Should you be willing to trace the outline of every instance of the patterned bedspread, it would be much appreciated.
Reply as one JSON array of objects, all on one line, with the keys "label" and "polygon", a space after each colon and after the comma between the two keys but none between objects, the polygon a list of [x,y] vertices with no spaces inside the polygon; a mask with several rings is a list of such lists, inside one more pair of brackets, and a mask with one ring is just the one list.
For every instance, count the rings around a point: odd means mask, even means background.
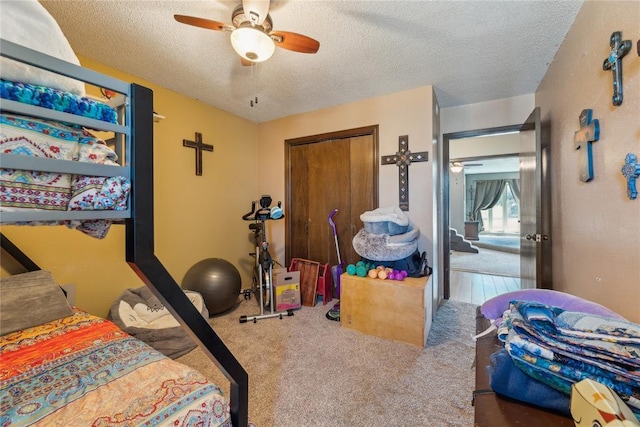
[{"label": "patterned bedspread", "polygon": [[0,426],[157,426],[231,426],[228,403],[217,386],[209,382],[198,372],[166,357],[149,346],[123,332],[112,322],[81,312],[74,315],[0,337]]},{"label": "patterned bedspread", "polygon": [[572,384],[588,378],[608,386],[624,400],[640,421],[640,325],[623,320],[577,312],[566,311],[560,308],[532,302],[520,301],[512,301],[510,310],[505,313],[503,326],[499,331],[499,337],[505,341],[505,347],[517,367],[532,377],[565,394],[570,394]]},{"label": "patterned bedspread", "polygon": [[[0,172],[0,211],[30,209],[59,210],[123,210],[127,209],[130,183],[125,177],[92,177],[64,174],[10,169],[2,168]],[[112,165],[116,165],[117,156],[104,142],[86,130],[76,126],[12,114],[2,113],[0,117],[0,149],[4,153]],[[105,220],[92,221],[67,221],[63,223],[98,238],[104,237],[109,230],[110,222]]]}]

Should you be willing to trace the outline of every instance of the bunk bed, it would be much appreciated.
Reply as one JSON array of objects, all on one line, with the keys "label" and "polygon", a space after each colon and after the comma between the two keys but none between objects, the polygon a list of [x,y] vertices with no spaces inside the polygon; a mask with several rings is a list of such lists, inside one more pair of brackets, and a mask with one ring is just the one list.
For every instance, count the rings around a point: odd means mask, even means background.
[{"label": "bunk bed", "polygon": [[[76,159],[57,159],[17,154],[9,150],[1,150],[0,159],[3,170],[17,170],[78,176],[110,178],[117,177],[131,186],[125,198],[128,202],[117,210],[37,209],[3,209],[0,215],[1,224],[63,224],[76,226],[97,221],[106,221],[126,227],[126,240],[125,257],[128,264],[230,381],[230,394],[228,402],[232,426],[248,426],[248,374],[201,314],[197,310],[154,253],[153,170],[153,93],[148,88],[123,82],[3,39],[0,42],[0,56],[118,93],[121,101],[115,108],[117,118],[115,123],[97,118],[26,103],[3,95],[0,105],[3,115],[43,121],[47,124],[55,123],[80,129],[84,128],[113,133],[121,164],[108,164],[89,163]],[[47,336],[42,329],[50,331],[55,325],[74,330],[80,324],[95,324],[108,330],[104,336],[114,336],[134,347],[143,344],[113,328],[111,322],[74,310],[70,316],[55,320],[39,327],[11,332],[0,337],[2,344],[15,349],[23,342],[30,342]],[[28,270],[39,270],[38,266],[21,253],[14,244],[3,236],[2,247],[11,253],[16,253]],[[118,358],[119,351],[115,350],[108,356],[112,365],[125,365],[131,360]],[[85,412],[89,406],[102,407],[104,403],[99,400],[78,406]],[[7,409],[8,391],[0,403],[0,409]],[[20,366],[26,371],[38,370],[28,363]],[[163,360],[157,369],[165,371],[168,362],[176,362]],[[126,396],[126,387],[121,399],[135,400],[137,396]],[[155,359],[158,355],[146,349],[144,354]],[[219,391],[215,385],[209,384],[207,390],[214,392]],[[45,400],[33,403],[38,406],[52,397],[48,394]],[[147,373],[147,378],[156,376],[152,371]],[[18,341],[8,344],[9,337]],[[117,393],[110,397],[118,399]]]}]

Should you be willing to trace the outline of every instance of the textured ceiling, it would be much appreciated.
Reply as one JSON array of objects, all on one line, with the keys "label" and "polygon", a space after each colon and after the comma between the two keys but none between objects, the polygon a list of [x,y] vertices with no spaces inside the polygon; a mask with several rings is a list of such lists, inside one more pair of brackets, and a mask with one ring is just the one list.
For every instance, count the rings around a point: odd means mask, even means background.
[{"label": "textured ceiling", "polygon": [[[231,24],[231,12],[241,1],[98,1],[40,0],[59,24],[77,53],[219,108],[257,123],[432,84],[442,108],[534,93],[581,6],[582,1],[511,1],[387,1],[287,0],[271,1],[272,29],[303,34],[320,41],[318,54],[301,54],[278,48],[272,59],[253,67],[242,66],[229,41],[229,33],[202,29],[177,23],[173,14],[191,15]],[[249,101],[257,97],[259,102],[251,108]]]}]

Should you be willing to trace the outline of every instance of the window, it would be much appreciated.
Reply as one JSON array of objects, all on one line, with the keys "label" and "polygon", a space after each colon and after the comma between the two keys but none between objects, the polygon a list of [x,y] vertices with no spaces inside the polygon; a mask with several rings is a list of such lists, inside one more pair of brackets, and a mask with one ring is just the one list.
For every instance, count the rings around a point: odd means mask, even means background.
[{"label": "window", "polygon": [[519,206],[512,194],[511,186],[507,184],[498,201],[493,208],[482,210],[481,213],[485,232],[496,233],[519,233],[520,228],[519,215]]}]

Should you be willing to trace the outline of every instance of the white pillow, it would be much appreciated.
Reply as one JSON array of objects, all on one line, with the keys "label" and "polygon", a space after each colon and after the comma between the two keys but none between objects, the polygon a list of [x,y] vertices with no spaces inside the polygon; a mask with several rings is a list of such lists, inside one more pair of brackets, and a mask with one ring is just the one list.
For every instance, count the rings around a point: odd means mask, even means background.
[{"label": "white pillow", "polygon": [[[4,39],[74,64],[81,65],[62,31],[55,20],[43,6],[36,0],[0,0],[0,37]],[[20,63],[1,56],[0,61],[0,77],[7,80],[45,86],[84,96],[85,92],[84,82],[79,81],[58,75],[54,73]]]}]

